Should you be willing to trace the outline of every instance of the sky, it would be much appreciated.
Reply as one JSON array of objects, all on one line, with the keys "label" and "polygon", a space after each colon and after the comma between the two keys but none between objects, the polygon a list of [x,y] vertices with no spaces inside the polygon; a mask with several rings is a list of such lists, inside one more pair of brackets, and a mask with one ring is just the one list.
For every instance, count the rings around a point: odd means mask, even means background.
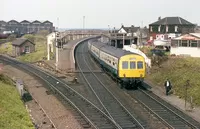
[{"label": "sky", "polygon": [[27,20],[38,20],[43,21],[48,20],[54,23],[54,26],[61,28],[114,28],[112,27],[120,28],[122,24],[125,26],[132,26],[130,25],[139,26],[147,26],[151,23],[157,21],[158,17],[161,16],[161,18],[172,16],[179,16],[191,22],[196,24],[200,24],[200,15],[198,15],[199,10],[200,0],[139,0],[0,0],[0,6],[1,4],[0,13],[0,20],[10,21],[14,19],[18,21]]}]

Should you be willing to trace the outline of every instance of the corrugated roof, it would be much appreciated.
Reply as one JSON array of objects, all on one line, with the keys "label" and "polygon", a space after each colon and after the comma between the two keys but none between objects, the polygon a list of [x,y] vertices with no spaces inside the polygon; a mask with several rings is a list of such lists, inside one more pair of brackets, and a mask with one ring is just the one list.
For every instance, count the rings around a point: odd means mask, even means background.
[{"label": "corrugated roof", "polygon": [[[19,46],[23,44],[24,42],[28,40],[29,41],[28,39],[23,38],[19,38],[15,40],[12,42],[12,45]],[[34,43],[30,41],[33,45]]]},{"label": "corrugated roof", "polygon": [[190,22],[180,17],[166,17],[162,19],[155,22],[149,25],[195,25]]}]

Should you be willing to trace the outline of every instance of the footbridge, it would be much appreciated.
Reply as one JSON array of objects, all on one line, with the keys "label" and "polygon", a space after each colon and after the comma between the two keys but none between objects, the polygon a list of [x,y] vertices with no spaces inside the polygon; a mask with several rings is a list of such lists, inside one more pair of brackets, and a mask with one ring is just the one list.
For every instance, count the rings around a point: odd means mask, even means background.
[{"label": "footbridge", "polygon": [[107,31],[101,30],[83,30],[85,31],[81,30],[68,30],[70,31],[61,32],[60,36],[61,35],[60,39],[61,37],[61,40],[64,44],[68,42],[68,41],[75,40],[88,37],[95,36],[103,35],[107,34]]}]

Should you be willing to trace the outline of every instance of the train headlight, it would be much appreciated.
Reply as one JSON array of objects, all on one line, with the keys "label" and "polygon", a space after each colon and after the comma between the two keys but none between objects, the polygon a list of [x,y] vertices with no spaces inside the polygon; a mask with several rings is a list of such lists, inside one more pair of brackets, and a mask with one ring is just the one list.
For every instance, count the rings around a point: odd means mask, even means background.
[{"label": "train headlight", "polygon": [[143,77],[143,74],[140,74],[140,77]]},{"label": "train headlight", "polygon": [[124,77],[127,77],[125,76],[127,75],[123,74]]}]

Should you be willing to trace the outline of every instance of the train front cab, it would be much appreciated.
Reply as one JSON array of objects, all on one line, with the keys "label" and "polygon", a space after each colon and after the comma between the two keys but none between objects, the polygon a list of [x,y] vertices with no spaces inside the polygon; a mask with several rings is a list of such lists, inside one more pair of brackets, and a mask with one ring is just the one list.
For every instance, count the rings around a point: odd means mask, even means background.
[{"label": "train front cab", "polygon": [[145,75],[145,70],[146,70],[145,66],[145,62],[143,57],[139,55],[135,55],[132,54],[123,56],[120,58],[118,68],[119,66],[118,75],[120,79],[121,77],[121,86],[127,88],[136,88],[140,85],[142,85]]}]

